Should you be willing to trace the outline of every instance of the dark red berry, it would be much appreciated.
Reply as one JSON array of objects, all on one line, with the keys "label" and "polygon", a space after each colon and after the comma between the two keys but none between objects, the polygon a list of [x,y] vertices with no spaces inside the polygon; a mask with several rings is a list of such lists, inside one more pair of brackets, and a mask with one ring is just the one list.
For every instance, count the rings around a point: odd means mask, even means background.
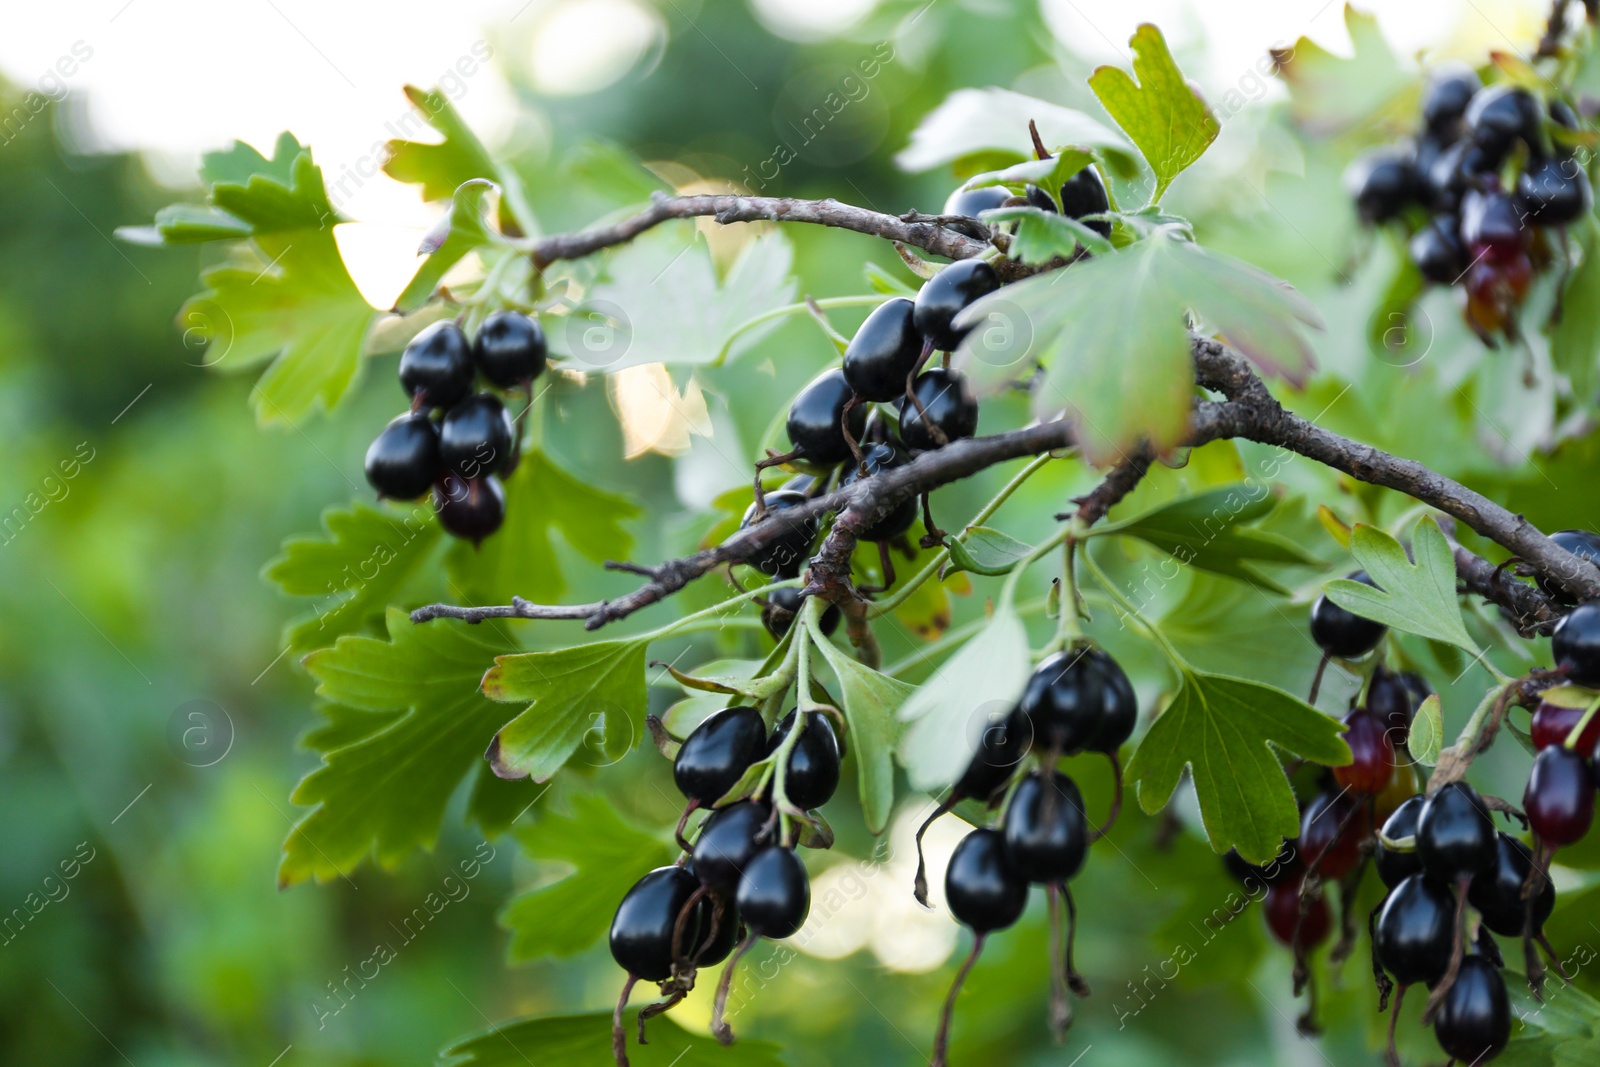
[{"label": "dark red berry", "polygon": [[[817,376],[797,395],[788,412],[786,426],[789,439],[799,458],[824,467],[838,464],[852,455],[841,429],[844,408],[854,395],[840,368],[832,368]],[[858,440],[865,427],[866,408],[858,404],[850,413],[850,434]]]},{"label": "dark red berry", "polygon": [[512,456],[516,430],[509,414],[501,401],[490,393],[478,393],[449,408],[442,421],[439,429],[440,457],[446,469],[465,478],[472,478],[503,472]]},{"label": "dark red berry", "polygon": [[1533,905],[1530,917],[1521,891],[1534,865],[1531,850],[1520,841],[1501,832],[1498,839],[1497,860],[1493,868],[1474,877],[1468,895],[1468,902],[1481,913],[1484,925],[1497,934],[1507,937],[1521,937],[1526,915],[1531,918],[1530,932],[1538,935],[1555,905],[1555,889],[1548,877],[1540,877],[1540,889],[1533,897]]},{"label": "dark red berry", "polygon": [[1499,970],[1483,956],[1474,955],[1464,958],[1455,980],[1447,991],[1434,1018],[1435,1035],[1443,1051],[1460,1064],[1482,1064],[1494,1058],[1504,1049],[1510,1038],[1511,1018],[1507,989]]},{"label": "dark red berry", "polygon": [[[1318,597],[1311,609],[1311,635],[1320,648],[1330,656],[1346,659],[1358,659],[1374,649],[1385,635],[1387,628],[1382,624],[1357,615],[1339,606],[1323,595]],[[1350,574],[1349,579],[1371,586],[1377,586],[1363,570]]]},{"label": "dark red berry", "polygon": [[997,830],[978,828],[964,837],[954,850],[945,876],[945,898],[953,916],[961,923],[981,934],[1012,926],[1021,915],[1027,903],[1028,882],[1010,866],[1001,834]]},{"label": "dark red berry", "polygon": [[1322,793],[1315,797],[1303,810],[1299,847],[1303,859],[1308,869],[1313,868],[1322,879],[1330,881],[1339,879],[1354,869],[1360,860],[1362,843],[1371,828],[1366,804],[1347,794]]},{"label": "dark red berry", "polygon": [[[1562,745],[1584,716],[1584,708],[1570,708],[1542,701],[1531,715],[1530,730],[1531,741],[1537,750],[1553,745]],[[1584,729],[1575,745],[1577,752],[1592,752],[1600,741],[1600,715],[1597,715]]]},{"label": "dark red berry", "polygon": [[460,476],[450,473],[433,485],[433,504],[444,528],[454,536],[477,543],[496,532],[504,521],[506,508],[504,490],[500,480],[493,475],[463,480]]},{"label": "dark red berry", "polygon": [[770,939],[787,938],[801,928],[809,912],[810,896],[809,879],[804,864],[793,850],[772,844],[763,849],[752,858],[738,882],[735,900],[741,918],[751,932]]},{"label": "dark red berry", "polygon": [[[1421,859],[1414,847],[1407,852],[1387,848],[1380,838],[1375,851],[1375,863],[1380,879],[1387,888],[1393,889],[1403,880],[1422,871]],[[1420,813],[1426,802],[1425,796],[1417,794],[1404,801],[1389,817],[1382,827],[1382,836],[1394,841],[1415,836]]]},{"label": "dark red berry", "polygon": [[[784,784],[786,797],[791,803],[804,810],[819,808],[833,796],[840,779],[840,746],[831,719],[824,712],[807,711],[805,727],[789,756]],[[769,743],[769,754],[776,752],[794,726],[796,712],[792,709],[778,724]]]},{"label": "dark red berry", "polygon": [[[610,930],[609,942],[613,958],[626,971],[644,981],[655,982],[665,981],[672,976],[672,939],[679,915],[697,887],[696,877],[682,867],[660,867],[645,875],[625,894],[617,909]],[[686,921],[682,947],[687,952],[700,934],[698,918]]]},{"label": "dark red berry", "polygon": [[1449,888],[1423,874],[1417,874],[1404,879],[1388,894],[1378,914],[1374,929],[1374,946],[1377,958],[1387,972],[1401,985],[1420,983],[1432,985],[1442,977],[1448,968],[1454,946],[1456,901]]},{"label": "dark red berry", "polygon": [[413,499],[425,493],[441,473],[438,428],[425,412],[400,415],[391,421],[372,443],[365,456],[365,473],[370,485],[382,496],[402,500]]},{"label": "dark red berry", "polygon": [[686,738],[675,757],[673,771],[676,785],[685,797],[705,807],[714,805],[731,790],[752,764],[763,757],[766,751],[767,729],[760,712],[756,708],[735,706],[714,712],[702,721]]},{"label": "dark red berry", "polygon": [[1470,877],[1491,867],[1495,861],[1497,834],[1487,809],[1478,793],[1466,782],[1456,781],[1445,785],[1426,801],[1419,815],[1416,834],[1417,852],[1425,873],[1442,883],[1451,884],[1459,877]]},{"label": "dark red berry", "polygon": [[[1600,535],[1592,531],[1577,529],[1566,529],[1550,534],[1549,539],[1562,549],[1592,564],[1600,566]],[[1535,579],[1541,591],[1567,605],[1576,604],[1577,599],[1543,573]],[[1575,577],[1569,573],[1563,577]]]},{"label": "dark red berry", "polygon": [[712,891],[724,896],[731,896],[737,890],[741,877],[766,840],[764,834],[773,810],[763,802],[746,800],[736,803],[716,812],[705,822],[695,843],[692,859],[696,876]]},{"label": "dark red berry", "polygon": [[809,498],[802,492],[788,489],[779,489],[763,494],[768,513],[757,522],[755,518],[757,505],[753,502],[744,514],[740,524],[740,530],[757,525],[764,527],[771,524],[778,529],[772,540],[747,561],[762,573],[773,577],[790,578],[798,576],[811,554],[811,548],[820,527],[817,517],[798,518],[786,513],[807,503]]},{"label": "dark red berry", "polygon": [[1320,944],[1329,936],[1332,924],[1330,911],[1325,899],[1319,895],[1305,900],[1303,917],[1301,894],[1303,883],[1302,878],[1294,877],[1271,886],[1264,897],[1265,916],[1270,931],[1279,942],[1304,953]]},{"label": "dark red berry", "polygon": [[1351,750],[1353,758],[1350,764],[1332,768],[1335,781],[1355,794],[1373,796],[1383,791],[1392,776],[1395,765],[1395,755],[1386,722],[1367,709],[1357,708],[1348,714],[1343,721],[1346,727],[1344,738]]},{"label": "dark red berry", "polygon": [[472,355],[479,370],[488,381],[504,389],[538,378],[545,368],[548,354],[547,342],[542,327],[536,318],[512,310],[501,310],[493,313],[485,319],[473,342]]},{"label": "dark red berry", "polygon": [[[972,258],[954,262],[944,267],[921,287],[914,301],[913,322],[921,337],[931,342],[936,350],[953,351],[970,330],[954,328],[953,321],[960,312],[982,297],[997,290],[1001,284],[992,266],[984,259]],[[901,379],[903,394],[904,374]]]},{"label": "dark red berry", "polygon": [[1035,772],[1022,780],[1011,797],[1004,816],[1002,828],[1006,851],[1012,869],[1027,881],[1042,883],[1064,882],[1077,874],[1086,856],[1089,830],[1081,794],[1073,780],[1059,772]]},{"label": "dark red berry", "polygon": [[1591,688],[1600,688],[1600,601],[1592,601],[1576,606],[1558,622],[1552,634],[1552,651],[1557,669],[1562,670],[1573,683]]},{"label": "dark red berry", "polygon": [[[902,396],[899,402],[900,436],[907,447],[915,451],[926,451],[940,447],[943,443],[973,436],[977,427],[980,412],[978,402],[964,376],[953,370],[935,367],[922,373],[914,382],[913,393],[922,407]],[[939,441],[931,431],[935,427],[943,433],[944,442]],[[926,422],[923,417],[924,409],[927,415]]]},{"label": "dark red berry", "polygon": [[1012,195],[1009,190],[1002,186],[987,186],[973,189],[958,189],[952,192],[944,205],[942,213],[946,215],[958,215],[977,219],[983,211],[1001,207]]},{"label": "dark red berry", "polygon": [[400,381],[408,396],[421,399],[421,403],[431,408],[449,408],[465,398],[471,389],[474,372],[469,343],[459,326],[452,321],[440,321],[429,326],[416,335],[403,351],[399,366]]},{"label": "dark red berry", "polygon": [[[860,540],[875,542],[890,540],[906,532],[917,520],[917,502],[915,496],[907,496],[894,506],[888,513],[858,535]],[[866,468],[866,478],[902,466],[908,461],[906,455],[892,445],[880,443],[868,446],[863,452],[862,466]],[[860,466],[852,465],[847,467],[840,483],[841,488],[847,487],[861,480]]]},{"label": "dark red berry", "polygon": [[1534,761],[1524,795],[1524,808],[1531,827],[1546,844],[1561,847],[1573,845],[1585,836],[1591,824],[1594,810],[1595,790],[1588,758],[1560,745],[1551,745],[1540,750]]},{"label": "dark red berry", "polygon": [[923,350],[923,337],[914,324],[915,305],[910,298],[894,298],[882,303],[867,316],[847,346],[843,360],[843,374],[851,389],[863,400],[878,402],[890,401],[904,394],[907,382]]}]

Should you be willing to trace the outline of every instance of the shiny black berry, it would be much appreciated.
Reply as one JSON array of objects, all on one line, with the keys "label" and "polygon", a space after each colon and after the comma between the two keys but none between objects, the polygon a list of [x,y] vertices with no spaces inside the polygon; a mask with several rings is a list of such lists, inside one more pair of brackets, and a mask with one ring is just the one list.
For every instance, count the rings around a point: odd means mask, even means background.
[{"label": "shiny black berry", "polygon": [[1437,214],[1412,236],[1408,245],[1409,254],[1422,275],[1429,280],[1439,284],[1451,284],[1461,277],[1468,265],[1468,258],[1459,233],[1459,221],[1454,214]]},{"label": "shiny black berry", "polygon": [[[1554,532],[1548,538],[1563,550],[1600,567],[1600,535],[1592,531],[1579,529],[1567,529]],[[1537,577],[1538,587],[1547,595],[1567,605],[1576,604],[1576,599],[1544,574]]]},{"label": "shiny black berry", "polygon": [[1596,791],[1588,758],[1561,745],[1551,745],[1540,749],[1534,760],[1524,794],[1524,807],[1530,826],[1544,843],[1558,847],[1574,845],[1587,834],[1593,819]]},{"label": "shiny black berry", "polygon": [[1378,915],[1374,930],[1374,946],[1378,960],[1397,983],[1404,985],[1420,983],[1431,985],[1439,980],[1448,968],[1454,945],[1456,904],[1453,894],[1446,886],[1421,873],[1404,879],[1387,896]]},{"label": "shiny black berry", "polygon": [[407,394],[414,398],[420,397],[422,405],[434,408],[449,408],[467,396],[471,389],[474,371],[469,342],[459,326],[452,321],[443,321],[432,324],[416,335],[403,351],[399,366],[399,378]]},{"label": "shiny black berry", "polygon": [[1552,634],[1552,651],[1557,669],[1563,670],[1571,682],[1592,688],[1600,688],[1600,601],[1591,601],[1576,606],[1558,622]]},{"label": "shiny black berry", "polygon": [[1499,161],[1504,159],[1516,140],[1520,139],[1532,149],[1538,149],[1542,142],[1543,110],[1537,98],[1525,89],[1507,85],[1497,85],[1483,89],[1472,98],[1464,117],[1473,141],[1490,153]]},{"label": "shiny black berry", "polygon": [[[1481,913],[1483,922],[1492,932],[1507,937],[1520,937],[1523,933],[1526,903],[1522,895],[1522,889],[1532,869],[1533,859],[1530,849],[1519,840],[1501,832],[1498,839],[1496,864],[1493,868],[1474,877],[1469,890],[1468,902]],[[1540,889],[1533,897],[1530,932],[1538,935],[1555,904],[1555,888],[1547,877],[1542,877]]]},{"label": "shiny black berry", "polygon": [[[819,808],[832,797],[839,783],[841,754],[838,740],[832,721],[824,712],[807,711],[804,728],[789,756],[784,784],[786,797],[791,803],[804,810]],[[794,727],[796,711],[792,709],[777,725],[769,744],[769,753],[775,753]]]},{"label": "shiny black berry", "polygon": [[[767,596],[767,605],[762,609],[761,616],[763,624],[774,638],[782,638],[791,628],[803,605],[800,589],[793,587],[786,587],[774,591]],[[819,624],[824,636],[830,636],[835,632],[842,617],[840,609],[831,603],[823,612]]]},{"label": "shiny black berry", "polygon": [[1507,989],[1499,970],[1486,957],[1475,955],[1464,958],[1455,980],[1447,991],[1434,1018],[1435,1035],[1443,1051],[1460,1064],[1482,1064],[1492,1059],[1504,1049],[1510,1038],[1511,1016]]},{"label": "shiny black berry", "polygon": [[466,478],[502,472],[513,454],[515,428],[509,413],[501,401],[492,394],[480,393],[469,397],[449,409],[441,422],[439,432],[439,451],[441,460],[447,470]]},{"label": "shiny black berry", "polygon": [[1538,226],[1562,226],[1575,222],[1589,211],[1592,205],[1592,191],[1587,176],[1575,160],[1551,157],[1531,161],[1518,179],[1516,201],[1517,210]]},{"label": "shiny black berry", "polygon": [[716,913],[716,901],[709,897],[704,897],[698,909],[699,938],[693,949],[680,945],[681,951],[687,955],[699,952],[692,962],[698,967],[711,967],[727,958],[739,942],[741,921],[733,901],[724,899],[720,919]]},{"label": "shiny black berry", "polygon": [[[1345,659],[1357,659],[1372,651],[1386,634],[1386,627],[1382,624],[1354,614],[1341,607],[1323,595],[1318,597],[1311,609],[1311,635],[1319,647],[1330,656]],[[1377,586],[1363,570],[1350,575],[1350,579],[1371,586]]]},{"label": "shiny black berry", "polygon": [[[1406,879],[1422,872],[1422,862],[1416,850],[1400,851],[1388,848],[1380,840],[1375,847],[1375,863],[1380,879],[1387,888],[1393,889]],[[1389,817],[1382,827],[1382,836],[1396,841],[1415,836],[1420,813],[1426,802],[1426,796],[1417,794],[1402,802]]]},{"label": "shiny black berry", "polygon": [[1361,158],[1351,165],[1345,180],[1355,200],[1358,212],[1363,221],[1371,223],[1383,222],[1396,216],[1417,198],[1420,182],[1411,159],[1395,149],[1380,149]]},{"label": "shiny black berry", "polygon": [[1416,709],[1411,692],[1400,675],[1379,664],[1375,669],[1369,682],[1365,703],[1367,709],[1384,723],[1393,743],[1403,741]]},{"label": "shiny black berry", "polygon": [[1035,772],[1022,780],[1011,797],[1004,816],[1002,830],[1007,856],[1014,871],[1027,880],[1040,883],[1063,882],[1075,876],[1082,866],[1087,852],[1089,828],[1080,791],[1072,780],[1059,772]]},{"label": "shiny black berry", "polygon": [[[818,518],[797,518],[787,512],[807,503],[808,499],[803,492],[787,489],[779,489],[763,494],[768,513],[758,522],[763,527],[770,523],[778,528],[775,538],[749,560],[750,565],[772,577],[791,578],[797,576],[810,556],[811,547],[819,528]],[[740,530],[756,524],[756,505],[752,503],[741,520]]]},{"label": "shiny black berry", "polygon": [[915,304],[910,298],[892,298],[873,310],[862,323],[847,346],[843,360],[843,375],[850,388],[864,401],[887,402],[904,394],[907,381],[922,353],[923,337],[914,324]]},{"label": "shiny black berry", "polygon": [[1103,716],[1100,730],[1086,748],[1091,751],[1113,754],[1130,738],[1137,724],[1139,710],[1136,694],[1129,678],[1113,657],[1099,649],[1092,649],[1094,667],[1100,672],[1103,683]]},{"label": "shiny black berry", "polygon": [[990,801],[1011,778],[1031,747],[1032,731],[1030,722],[1020,710],[1015,709],[999,721],[988,724],[980,737],[978,749],[967,768],[952,788],[952,795],[959,798],[972,798],[986,802]]},{"label": "shiny black berry", "polygon": [[492,474],[467,480],[450,472],[433,486],[433,505],[445,529],[455,537],[478,543],[498,530],[505,519],[506,504],[503,486],[498,478]]},{"label": "shiny black berry", "polygon": [[[933,450],[948,442],[972,436],[978,424],[979,404],[966,379],[956,371],[933,366],[922,374],[914,382],[913,392],[922,407],[903,396],[899,402],[900,436],[907,447],[915,451]],[[944,442],[939,441],[931,431],[935,427],[943,433]],[[928,415],[925,422],[922,411]]]},{"label": "shiny black berry", "polygon": [[1422,104],[1422,116],[1428,130],[1437,135],[1449,137],[1463,118],[1473,97],[1481,88],[1481,80],[1474,71],[1464,65],[1453,64],[1434,73],[1424,93]]},{"label": "shiny black berry", "polygon": [[913,317],[915,328],[939,351],[953,351],[971,329],[955,329],[953,322],[959,313],[980,298],[997,290],[1001,284],[992,266],[984,259],[972,258],[956,261],[944,267],[921,287],[915,299]]},{"label": "shiny black berry", "polygon": [[954,848],[945,878],[945,898],[953,916],[961,923],[981,934],[1012,926],[1021,915],[1027,903],[1028,882],[1010,866],[1002,836],[997,830],[981,828],[972,831]]},{"label": "shiny black berry", "polygon": [[709,808],[730,791],[751,765],[766,754],[767,726],[756,708],[735,706],[714,712],[700,723],[684,741],[675,758],[673,770],[676,786],[686,798]]},{"label": "shiny black berry", "polygon": [[[1077,220],[1089,215],[1104,214],[1110,210],[1109,198],[1104,184],[1096,170],[1091,166],[1085,166],[1062,185],[1059,191],[1064,214]],[[1109,220],[1097,219],[1085,223],[1090,229],[1107,238],[1111,236],[1111,224]]]},{"label": "shiny black berry", "polygon": [[[915,496],[908,496],[893,507],[891,511],[859,535],[860,539],[871,542],[890,540],[903,534],[917,519],[917,502]],[[867,478],[907,463],[905,454],[891,445],[881,443],[868,446],[862,454]],[[859,467],[852,465],[847,468],[840,482],[841,488],[849,486],[861,479]]]},{"label": "shiny black berry", "polygon": [[965,216],[977,219],[982,211],[994,209],[1003,205],[1012,195],[1009,190],[1001,186],[988,186],[979,188],[953,191],[944,206],[942,214]]},{"label": "shiny black berry", "polygon": [[479,370],[487,380],[500,387],[507,388],[538,378],[546,367],[548,351],[545,335],[537,319],[516,311],[502,310],[492,314],[484,321],[473,342],[472,355]]},{"label": "shiny black berry", "polygon": [[800,929],[809,913],[810,895],[809,879],[803,863],[793,850],[774,845],[763,849],[752,858],[738,882],[735,900],[741,917],[750,932],[771,939],[786,938]]},{"label": "shiny black berry", "polygon": [[423,411],[399,416],[391,421],[369,447],[365,457],[365,473],[370,485],[382,496],[400,500],[413,499],[423,494],[440,475],[442,468],[439,453],[439,433],[436,425]]},{"label": "shiny black berry", "polygon": [[1485,246],[1498,250],[1511,250],[1521,248],[1527,238],[1525,217],[1510,196],[1498,190],[1481,191],[1469,189],[1462,198],[1460,232],[1463,243],[1470,248]]},{"label": "shiny black berry", "polygon": [[764,832],[773,810],[763,802],[746,800],[736,803],[716,812],[706,821],[696,841],[692,856],[694,870],[700,881],[713,891],[725,897],[734,894],[744,873],[757,853],[765,846]]},{"label": "shiny black berry", "polygon": [[1497,847],[1497,833],[1484,803],[1473,787],[1464,782],[1456,781],[1447,784],[1427,800],[1419,814],[1416,834],[1417,852],[1425,874],[1447,885],[1462,876],[1472,876],[1490,868],[1495,862]]},{"label": "shiny black berry", "polygon": [[[834,368],[821,373],[797,395],[788,412],[786,426],[791,445],[799,454],[799,458],[821,466],[833,466],[852,456],[841,430],[841,421],[846,404],[854,395],[840,368]],[[850,412],[850,428],[852,437],[859,439],[865,427],[867,409],[859,404]]]},{"label": "shiny black berry", "polygon": [[[695,876],[683,867],[659,867],[644,876],[625,894],[617,909],[610,930],[609,942],[613,958],[626,971],[644,981],[659,982],[672,977],[672,939],[679,915],[698,886]],[[686,921],[681,949],[689,952],[700,932],[698,919]]]},{"label": "shiny black berry", "polygon": [[1098,649],[1084,646],[1067,649],[1049,656],[1036,667],[1025,688],[1019,707],[1032,723],[1036,743],[1050,750],[1069,755],[1099,746],[1102,733],[1108,726],[1107,712],[1115,705],[1119,716],[1118,724],[1106,734],[1106,743],[1111,742],[1124,726],[1126,697],[1124,693],[1107,694],[1112,676],[1103,664],[1111,658]]}]

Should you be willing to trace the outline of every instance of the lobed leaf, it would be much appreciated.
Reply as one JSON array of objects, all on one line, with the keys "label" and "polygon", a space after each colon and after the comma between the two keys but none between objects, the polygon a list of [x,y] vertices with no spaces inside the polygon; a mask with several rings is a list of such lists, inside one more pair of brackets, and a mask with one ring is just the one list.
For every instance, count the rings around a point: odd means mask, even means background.
[{"label": "lobed leaf", "polygon": [[1378,588],[1347,579],[1337,579],[1326,584],[1328,599],[1353,613],[1418,636],[1451,644],[1475,655],[1479,650],[1467,631],[1461,614],[1453,553],[1434,519],[1427,515],[1415,525],[1411,547],[1415,563],[1408,557],[1405,547],[1380,528],[1357,523],[1351,537],[1351,551]]},{"label": "lobed leaf", "polygon": [[1147,23],[1140,25],[1130,40],[1133,76],[1118,68],[1103,66],[1095,70],[1087,82],[1109,114],[1138,147],[1157,179],[1151,202],[1156,204],[1173,179],[1202,155],[1221,130],[1219,124],[1197,92],[1187,83],[1172,57],[1161,30]]}]

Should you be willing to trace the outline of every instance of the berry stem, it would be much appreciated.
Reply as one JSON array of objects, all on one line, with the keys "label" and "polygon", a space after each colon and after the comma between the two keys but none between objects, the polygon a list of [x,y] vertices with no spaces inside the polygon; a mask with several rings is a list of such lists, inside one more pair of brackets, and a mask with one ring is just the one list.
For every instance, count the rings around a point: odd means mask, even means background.
[{"label": "berry stem", "polygon": [[638,980],[637,976],[629,973],[614,1010],[613,1021],[612,1050],[617,1067],[629,1067],[629,1061],[626,1052],[626,1030],[623,1023],[623,1015],[632,991]]},{"label": "berry stem", "polygon": [[763,325],[792,315],[809,312],[815,315],[817,310],[857,307],[876,307],[889,298],[882,294],[864,294],[816,299],[808,298],[804,301],[779,307],[762,313],[742,322],[731,331],[723,347],[709,365],[713,367],[722,365],[730,353],[736,340],[744,334]]},{"label": "berry stem", "polygon": [[1050,1002],[1049,1021],[1053,1041],[1058,1045],[1063,1044],[1072,1021],[1072,1011],[1066,983],[1066,967],[1062,921],[1061,893],[1064,887],[1059,883],[1051,883],[1046,886],[1048,910],[1048,929],[1050,972]]},{"label": "berry stem", "polygon": [[986,934],[978,933],[975,937],[972,949],[955,977],[942,1009],[929,1067],[948,1067],[947,1050],[949,1034],[956,999],[981,952],[985,942]]},{"label": "berry stem", "polygon": [[1144,617],[1139,610],[1100,568],[1087,545],[1081,555],[1086,570],[1124,612],[1144,629],[1158,645],[1180,675],[1187,676],[1192,672],[1192,668],[1158,626]]},{"label": "berry stem", "polygon": [[734,1042],[734,1032],[725,1020],[726,1005],[731,988],[733,976],[740,961],[758,939],[756,934],[751,933],[739,945],[724,966],[716,991],[710,1025],[711,1032],[720,1044],[727,1046]]}]

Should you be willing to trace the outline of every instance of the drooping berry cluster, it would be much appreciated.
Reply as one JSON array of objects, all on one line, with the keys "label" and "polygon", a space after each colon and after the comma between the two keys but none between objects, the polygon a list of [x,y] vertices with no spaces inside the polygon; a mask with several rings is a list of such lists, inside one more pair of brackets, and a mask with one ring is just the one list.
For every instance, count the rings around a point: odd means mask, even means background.
[{"label": "drooping berry cluster", "polygon": [[1463,66],[1440,69],[1430,81],[1422,101],[1423,129],[1411,144],[1378,150],[1356,162],[1346,176],[1360,216],[1368,223],[1396,222],[1408,232],[1410,257],[1427,280],[1462,289],[1465,322],[1489,345],[1518,336],[1517,316],[1536,272],[1562,255],[1544,237],[1544,231],[1573,224],[1590,210],[1593,195],[1583,167],[1563,138],[1578,130],[1577,114],[1562,99],[1544,102],[1528,89],[1506,83],[1484,87],[1477,73]]},{"label": "drooping berry cluster", "polygon": [[[1016,923],[1026,906],[1029,884],[1045,885],[1051,909],[1051,1024],[1061,1033],[1072,1019],[1067,992],[1087,997],[1090,987],[1072,964],[1076,909],[1067,883],[1081,870],[1090,844],[1110,828],[1091,829],[1077,784],[1056,767],[1062,757],[1097,751],[1109,758],[1121,789],[1117,752],[1132,734],[1138,715],[1137,699],[1127,676],[1110,654],[1083,644],[1049,655],[1033,672],[1018,706],[984,732],[976,754],[943,803],[917,833],[919,861],[914,892],[920,902],[928,902],[920,840],[929,823],[966,798],[991,807],[1004,801],[996,826],[975,828],[957,845],[945,874],[945,898],[953,916],[975,933],[973,948],[946,1001],[934,1047],[933,1065],[943,1067],[955,998],[988,935]],[[1060,903],[1065,902],[1068,920],[1064,940],[1060,928]]]},{"label": "drooping berry cluster", "polygon": [[499,476],[511,472],[517,460],[518,432],[502,400],[493,390],[474,391],[474,379],[480,375],[492,388],[526,388],[543,372],[548,352],[543,331],[536,319],[513,311],[498,311],[487,317],[471,342],[456,321],[442,321],[425,328],[406,347],[399,362],[399,380],[412,402],[411,410],[391,421],[369,447],[365,460],[366,478],[380,496],[409,501],[431,490],[433,504],[446,531],[476,543],[498,530],[505,517],[505,495]]},{"label": "drooping berry cluster", "polygon": [[[697,969],[733,957],[724,972],[713,1014],[713,1032],[726,1044],[733,1037],[722,1016],[737,960],[760,938],[785,939],[800,930],[810,909],[810,881],[790,835],[798,812],[809,812],[827,803],[839,784],[842,749],[831,718],[825,712],[792,710],[770,731],[757,708],[736,706],[713,713],[688,734],[674,757],[674,780],[688,802],[679,825],[679,841],[684,850],[676,864],[649,872],[623,897],[610,931],[613,958],[630,975],[617,1008],[614,1050],[619,1065],[628,1063],[620,1017],[634,983],[641,980],[659,984],[665,1000],[640,1012],[640,1041],[645,1019],[679,1002],[693,989]],[[752,791],[737,789],[753,766],[766,759],[775,761],[771,775]],[[693,812],[710,809],[691,841],[682,834]]]}]

